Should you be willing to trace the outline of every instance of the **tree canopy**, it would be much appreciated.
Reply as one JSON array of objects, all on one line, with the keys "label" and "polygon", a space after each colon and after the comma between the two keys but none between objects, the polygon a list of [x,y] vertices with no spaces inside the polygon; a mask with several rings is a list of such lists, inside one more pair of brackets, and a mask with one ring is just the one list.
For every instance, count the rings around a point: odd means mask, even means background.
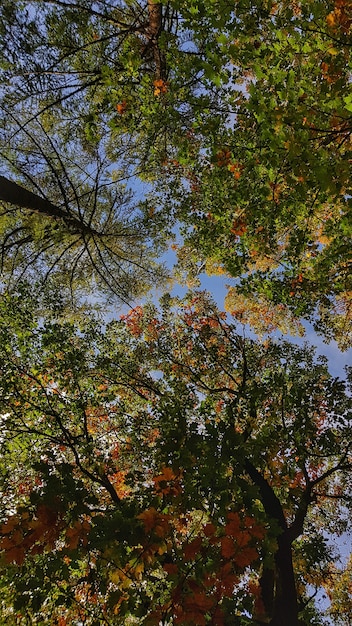
[{"label": "tree canopy", "polygon": [[[241,281],[229,293],[227,308],[240,319],[244,308],[255,313],[248,318],[255,323],[257,306],[275,316],[275,324],[285,332],[295,326],[299,318],[313,319],[317,330],[329,338],[335,338],[343,349],[350,346],[350,186],[351,135],[350,54],[351,7],[349,2],[239,1],[234,6],[225,0],[213,2],[127,2],[93,3],[83,2],[4,2],[2,8],[3,48],[1,101],[4,169],[71,216],[47,227],[47,244],[58,263],[80,279],[83,267],[91,266],[97,288],[107,280],[109,289],[127,295],[131,285],[122,286],[126,266],[138,269],[147,252],[143,243],[170,237],[169,226],[178,222],[184,239],[180,252],[182,272],[222,272]],[[37,236],[36,215],[22,211],[20,217],[9,203],[5,212],[3,256],[12,270],[23,268],[22,255],[38,260],[49,271],[43,236]],[[136,205],[144,215],[143,227],[128,219],[131,202],[124,185],[131,177],[148,183],[142,203]],[[113,166],[123,187],[106,182]],[[64,233],[70,223],[76,237],[65,238]],[[72,224],[76,218],[83,224],[79,234]],[[118,238],[122,250],[111,245]]]},{"label": "tree canopy", "polygon": [[[180,303],[166,299],[163,310],[139,306],[102,329],[92,319],[82,328],[48,319],[44,327],[33,317],[33,304],[21,294],[3,304],[1,353],[3,383],[1,395],[4,521],[0,546],[5,564],[3,588],[14,601],[14,610],[32,623],[44,623],[63,616],[67,623],[128,623],[129,616],[148,624],[266,623],[277,624],[320,623],[310,601],[316,590],[332,578],[331,553],[323,532],[340,534],[347,526],[351,484],[351,399],[344,382],[330,376],[323,358],[316,360],[313,349],[295,347],[286,342],[262,344],[242,338],[204,293]],[[16,618],[11,608],[3,608],[7,621]],[[17,320],[9,334],[9,315]]]},{"label": "tree canopy", "polygon": [[[330,375],[328,362],[305,343],[301,348],[289,341],[289,335],[304,335],[307,320],[327,343],[334,339],[342,351],[351,347],[351,52],[352,6],[350,0],[186,0],[97,0],[3,0],[0,9],[0,422],[0,469],[2,500],[0,511],[0,615],[5,624],[108,625],[284,626],[350,624],[350,561],[340,562],[339,539],[351,529],[351,369],[344,380]],[[200,286],[203,272],[229,283],[223,311]],[[191,288],[183,300],[166,293],[170,277]],[[164,259],[170,248],[178,255],[176,267],[165,269]],[[128,312],[115,310],[122,302],[132,307]],[[165,291],[156,305],[155,287]],[[323,593],[331,606],[318,604]]]}]

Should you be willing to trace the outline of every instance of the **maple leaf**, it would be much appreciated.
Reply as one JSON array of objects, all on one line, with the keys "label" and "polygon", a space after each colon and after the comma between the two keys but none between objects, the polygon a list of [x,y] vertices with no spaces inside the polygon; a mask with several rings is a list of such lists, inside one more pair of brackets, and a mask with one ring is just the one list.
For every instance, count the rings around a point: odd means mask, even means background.
[{"label": "maple leaf", "polygon": [[248,530],[251,536],[255,538],[260,540],[264,538],[265,537],[267,532],[265,527],[264,526],[257,523],[254,518],[253,518],[246,516],[244,520],[244,525]]},{"label": "maple leaf", "polygon": [[209,537],[215,538],[216,528],[214,524],[210,522],[203,527],[203,533],[204,533],[206,537],[211,538]]},{"label": "maple leaf", "polygon": [[23,544],[23,535],[20,529],[16,529],[11,536],[6,536],[1,539],[0,544],[0,550],[5,550],[5,561],[9,563],[13,562],[19,564],[17,565],[22,565],[25,559],[26,553],[26,549]]},{"label": "maple leaf", "polygon": [[221,553],[223,557],[229,559],[233,557],[236,551],[236,548],[233,539],[230,537],[222,537],[221,540]]},{"label": "maple leaf", "polygon": [[229,535],[234,537],[238,535],[240,533],[241,523],[240,517],[238,513],[236,512],[230,512],[227,516],[228,522],[225,526],[225,531],[226,535]]},{"label": "maple leaf", "polygon": [[183,546],[183,550],[184,554],[186,560],[194,560],[195,558],[199,553],[200,549],[202,545],[202,539],[201,537],[197,537],[188,543]]},{"label": "maple leaf", "polygon": [[66,532],[66,547],[70,550],[75,550],[80,543],[82,546],[86,546],[88,541],[88,536],[90,529],[90,524],[87,519],[83,521],[77,520],[72,527],[68,528]]},{"label": "maple leaf", "polygon": [[144,527],[147,532],[154,530],[155,534],[160,537],[164,537],[168,533],[169,529],[169,520],[170,516],[162,514],[160,514],[153,506],[138,515],[137,517],[142,520]]},{"label": "maple leaf", "polygon": [[214,601],[211,597],[208,597],[204,591],[195,591],[189,596],[185,598],[184,606],[187,611],[200,611],[205,612],[212,608]]},{"label": "maple leaf", "polygon": [[165,563],[163,564],[163,568],[170,576],[178,574],[179,569],[177,565],[172,563]]},{"label": "maple leaf", "polygon": [[179,476],[175,474],[171,467],[164,467],[161,474],[153,478],[154,486],[156,492],[160,495],[165,495],[169,494],[174,496],[179,494],[181,492],[181,488],[178,482]]},{"label": "maple leaf", "polygon": [[218,570],[215,582],[217,591],[224,594],[226,596],[231,597],[235,586],[239,581],[238,575],[233,572],[232,566],[232,562],[227,562]]},{"label": "maple leaf", "polygon": [[235,564],[242,568],[247,567],[257,559],[259,555],[257,549],[249,546],[245,548],[238,551],[234,557]]}]

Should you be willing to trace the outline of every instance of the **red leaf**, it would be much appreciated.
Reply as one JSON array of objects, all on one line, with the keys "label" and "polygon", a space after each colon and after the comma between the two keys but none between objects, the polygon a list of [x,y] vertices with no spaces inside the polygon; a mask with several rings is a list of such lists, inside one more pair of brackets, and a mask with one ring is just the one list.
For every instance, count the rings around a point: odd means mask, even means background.
[{"label": "red leaf", "polygon": [[196,557],[199,552],[202,545],[202,539],[201,537],[197,537],[189,543],[184,545],[184,555],[186,560],[192,560]]}]

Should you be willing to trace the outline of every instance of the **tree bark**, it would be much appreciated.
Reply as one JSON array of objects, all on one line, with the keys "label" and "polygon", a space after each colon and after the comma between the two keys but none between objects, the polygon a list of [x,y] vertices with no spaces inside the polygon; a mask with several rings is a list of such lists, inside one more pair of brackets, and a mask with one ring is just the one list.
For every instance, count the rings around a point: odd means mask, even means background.
[{"label": "tree bark", "polygon": [[287,536],[287,531],[278,537],[278,549],[275,555],[276,574],[273,612],[271,621],[269,622],[270,626],[298,626],[298,607],[297,596],[292,559],[292,545]]},{"label": "tree bark", "polygon": [[155,75],[157,80],[160,79],[165,80],[166,69],[165,56],[164,52],[160,50],[159,44],[158,42],[159,36],[162,30],[162,4],[153,0],[148,0],[147,5],[149,22],[147,31],[149,40],[152,46],[155,65]]}]

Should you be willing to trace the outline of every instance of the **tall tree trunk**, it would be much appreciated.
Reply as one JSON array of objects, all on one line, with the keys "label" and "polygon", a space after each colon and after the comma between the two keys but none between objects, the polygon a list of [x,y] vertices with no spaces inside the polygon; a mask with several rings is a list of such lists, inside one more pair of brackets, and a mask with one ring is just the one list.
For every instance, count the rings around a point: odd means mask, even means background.
[{"label": "tall tree trunk", "polygon": [[292,559],[292,545],[288,538],[287,533],[284,532],[278,539],[278,549],[275,555],[276,575],[274,601],[272,617],[270,622],[270,626],[298,626],[298,609],[297,596]]},{"label": "tall tree trunk", "polygon": [[26,189],[14,182],[0,175],[0,201],[6,202],[20,208],[26,209],[32,212],[42,214],[50,218],[63,221],[75,234],[88,234],[92,233],[97,234],[94,230],[89,228],[85,223],[74,216],[69,214],[64,210],[38,195]]},{"label": "tall tree trunk", "polygon": [[252,464],[249,460],[245,460],[245,470],[259,489],[261,500],[268,518],[274,519],[281,529],[281,533],[278,537],[278,548],[274,557],[275,561],[275,569],[271,587],[267,586],[263,586],[261,590],[263,602],[268,614],[270,626],[298,626],[298,607],[297,596],[292,559],[292,543],[289,530],[281,504],[272,488],[263,476]]}]

